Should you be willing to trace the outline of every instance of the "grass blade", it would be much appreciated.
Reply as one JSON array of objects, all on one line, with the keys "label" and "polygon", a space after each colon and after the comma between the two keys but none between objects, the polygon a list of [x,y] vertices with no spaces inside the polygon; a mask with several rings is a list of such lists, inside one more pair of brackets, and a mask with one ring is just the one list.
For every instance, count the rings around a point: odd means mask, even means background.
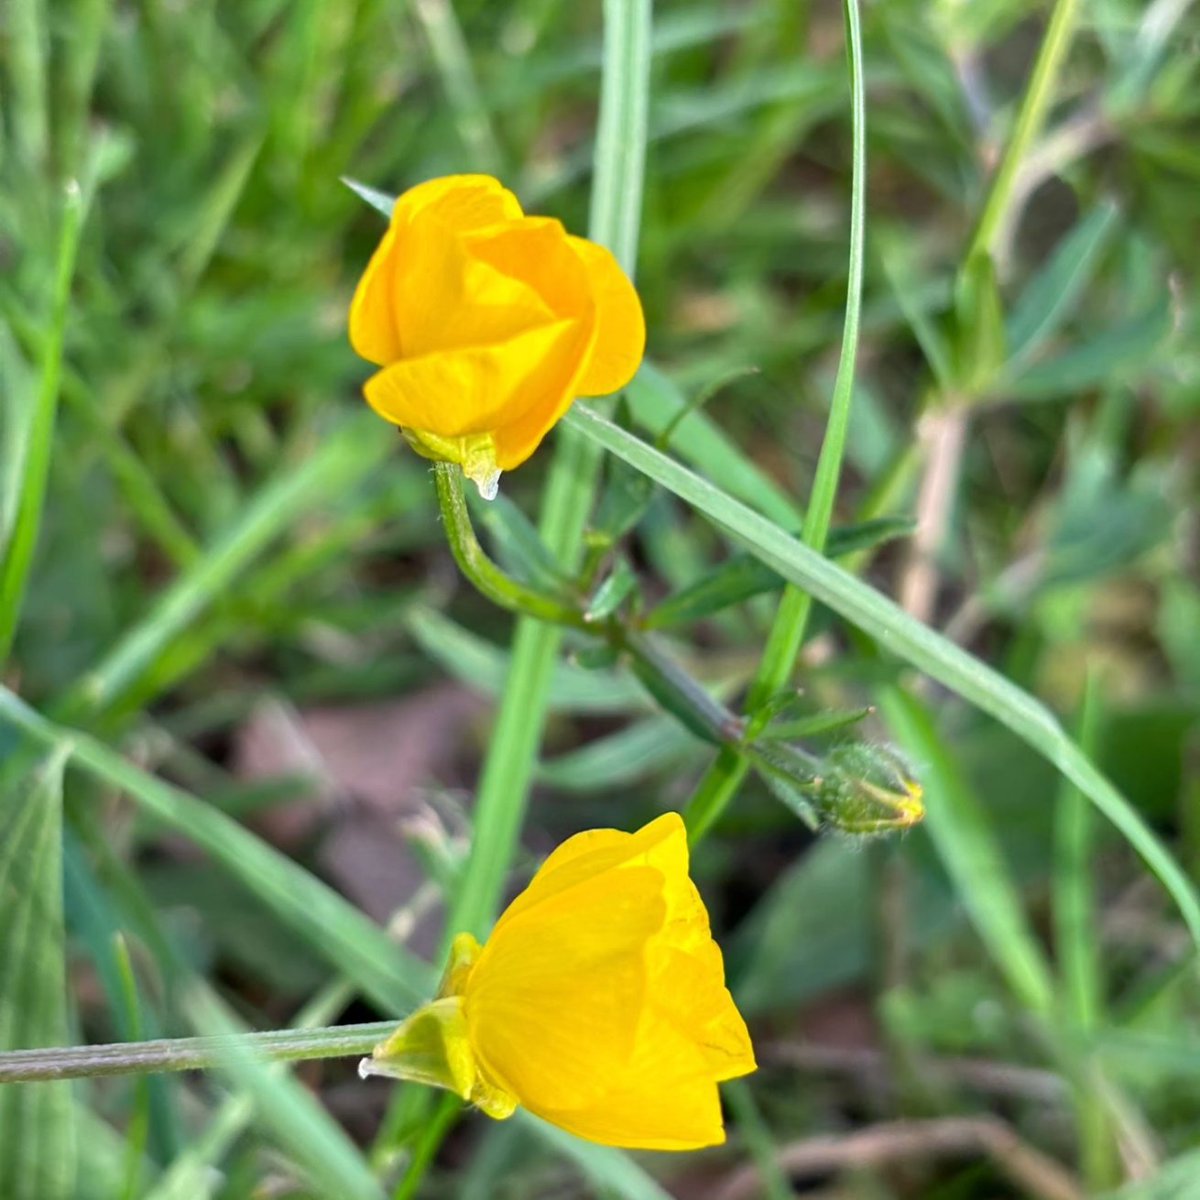
[{"label": "grass blade", "polygon": [[26,430],[22,458],[21,482],[11,534],[0,567],[0,663],[7,657],[15,634],[39,532],[44,499],[48,481],[62,369],[68,306],[80,235],[90,195],[90,185],[83,186],[73,181],[66,189],[59,235],[51,311],[36,399]]},{"label": "grass blade", "polygon": [[1010,728],[1070,780],[1116,826],[1164,884],[1180,910],[1195,940],[1200,944],[1200,903],[1190,880],[1140,816],[1063,729],[1049,709],[998,672],[906,613],[898,605],[698,476],[583,405],[576,405],[567,422],[695,507],[784,576],[875,639],[884,650],[903,659]]},{"label": "grass blade", "polygon": [[1041,1016],[1049,1016],[1056,993],[1049,965],[1027,921],[1020,893],[1007,869],[984,810],[935,727],[929,712],[916,698],[899,688],[885,688],[880,697],[880,711],[914,761],[921,763],[927,817],[925,826],[977,929],[1012,990],[1025,1006]]},{"label": "grass blade", "polygon": [[130,629],[116,646],[80,682],[63,710],[70,716],[84,709],[104,709],[114,704],[152,670],[159,656],[228,588],[232,580],[271,542],[292,524],[299,514],[316,506],[345,487],[385,454],[389,444],[379,433],[377,420],[367,415],[347,422],[298,467],[287,466],[246,508],[235,525],[165,591],[144,621]]},{"label": "grass blade", "polygon": [[401,1012],[426,997],[434,981],[427,967],[395,946],[380,928],[321,881],[217,810],[185,792],[148,775],[93,738],[47,721],[6,689],[0,688],[0,717],[33,740],[50,747],[66,747],[75,763],[106,783],[124,791],[146,814],[199,845],[282,919],[310,941],[315,949],[357,983],[382,1009]]},{"label": "grass blade", "polygon": [[[56,749],[37,773],[0,796],[0,985],[0,1050],[61,1045],[68,1040],[62,886],[62,786],[66,752]],[[70,1082],[0,1087],[0,1194],[11,1200],[71,1200],[75,1193],[74,1103]]]},{"label": "grass blade", "polygon": [[[802,534],[804,542],[820,552],[829,533],[849,427],[860,325],[865,229],[866,159],[866,115],[861,28],[858,0],[845,0],[844,11],[852,112],[853,166],[846,304],[841,348],[828,418]],[[793,585],[784,589],[758,670],[749,688],[746,705],[749,714],[758,710],[787,683],[802,645],[812,605],[810,593]],[[733,750],[723,748],[697,788],[686,815],[690,839],[697,840],[714,824],[730,801],[748,768],[746,760]]]}]

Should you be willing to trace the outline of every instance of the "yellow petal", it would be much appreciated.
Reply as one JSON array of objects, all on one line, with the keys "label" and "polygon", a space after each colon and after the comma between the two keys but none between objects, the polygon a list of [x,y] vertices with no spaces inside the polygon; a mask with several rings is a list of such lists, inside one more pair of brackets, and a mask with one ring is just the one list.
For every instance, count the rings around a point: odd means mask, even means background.
[{"label": "yellow petal", "polygon": [[357,287],[351,304],[349,318],[349,337],[355,352],[363,358],[378,365],[383,365],[398,358],[401,352],[392,292],[392,265],[397,234],[394,220],[373,255]]},{"label": "yellow petal", "polygon": [[596,1103],[613,1085],[633,1050],[646,987],[645,945],[664,917],[660,874],[647,866],[621,870],[619,883],[610,874],[587,881],[496,927],[469,978],[464,1003],[470,1038],[483,1071],[533,1111],[572,1109]]},{"label": "yellow petal", "polygon": [[588,1140],[634,1149],[683,1150],[722,1143],[725,1137],[717,1085],[705,1072],[695,1046],[674,1027],[654,1014],[643,1013],[636,1050],[617,1071],[608,1073],[609,1087],[595,1102],[534,1109],[538,1115]]},{"label": "yellow petal", "polygon": [[534,328],[552,326],[561,314],[555,312],[530,283],[506,273],[475,253],[470,238],[446,232],[437,216],[420,214],[405,236],[405,251],[398,259],[392,286],[401,347],[405,358],[423,356],[436,351],[497,345]]},{"label": "yellow petal", "polygon": [[392,224],[405,223],[423,211],[435,213],[453,229],[464,231],[522,218],[523,212],[515,195],[491,176],[476,174],[461,174],[432,179],[411,188],[399,197],[393,210]]},{"label": "yellow petal", "polygon": [[528,217],[519,222],[479,230],[464,236],[463,243],[468,254],[507,278],[520,281],[537,293],[547,308],[559,317],[573,317],[590,322],[595,308],[593,287],[583,259],[573,245],[578,239],[570,238],[559,221],[549,218]]},{"label": "yellow petal", "polygon": [[[364,390],[368,402],[380,415],[397,424],[444,438],[492,431],[508,414],[522,413],[543,403],[546,395],[568,392],[577,374],[581,345],[587,333],[574,322],[561,321],[537,327],[497,344],[441,351],[392,363],[369,379]],[[509,467],[497,440],[497,464],[502,470]]]},{"label": "yellow petal", "polygon": [[592,353],[579,385],[579,394],[586,396],[607,395],[624,387],[636,373],[644,355],[646,333],[642,305],[633,284],[607,249],[581,238],[571,238],[570,243],[586,268],[595,306],[597,327]]},{"label": "yellow petal", "polygon": [[460,175],[427,181],[405,192],[397,199],[387,233],[373,255],[352,299],[349,321],[350,340],[358,355],[381,366],[402,357],[402,328],[412,313],[397,292],[397,275],[420,242],[408,236],[414,220],[423,214],[440,222],[444,233],[436,243],[446,246],[445,229],[461,233],[501,222],[521,219],[522,211],[516,197],[490,176]]},{"label": "yellow petal", "polygon": [[[687,864],[686,830],[678,813],[668,812],[650,822],[635,833],[606,829],[585,831],[566,840],[546,859],[528,886],[506,909],[496,927],[497,931],[515,917],[583,883],[589,883],[597,877],[625,866],[651,865],[662,872],[664,865],[686,874]],[[619,879],[612,886],[620,886]]]}]

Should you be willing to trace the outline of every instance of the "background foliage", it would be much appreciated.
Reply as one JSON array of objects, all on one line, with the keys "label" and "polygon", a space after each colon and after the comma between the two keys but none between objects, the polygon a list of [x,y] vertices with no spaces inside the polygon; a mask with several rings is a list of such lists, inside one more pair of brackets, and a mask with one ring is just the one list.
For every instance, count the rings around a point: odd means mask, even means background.
[{"label": "background foliage", "polygon": [[[389,1018],[427,990],[443,896],[458,894],[481,766],[508,663],[510,620],[469,591],[449,562],[427,470],[357,398],[366,369],[344,343],[345,307],[381,224],[339,175],[391,192],[458,169],[499,173],[530,208],[586,229],[601,59],[600,6],[470,0],[251,0],[172,6],[153,0],[8,0],[0,17],[0,672],[0,1048]],[[926,825],[886,841],[812,834],[751,775],[696,852],[696,869],[764,1066],[729,1098],[730,1146],[688,1158],[600,1153],[532,1123],[460,1118],[425,1092],[360,1085],[350,1060],[308,1064],[287,1075],[235,1058],[217,1073],[0,1087],[0,1196],[71,1197],[434,1196],[786,1196],[794,1182],[850,1197],[1183,1196],[1197,1174],[1200,990],[1185,924],[1139,858],[1028,745],[818,605],[806,627],[799,715],[876,707],[852,736],[902,748],[926,789]],[[911,538],[854,547],[838,561],[1057,712],[1193,879],[1200,860],[1196,725],[1200,688],[1195,508],[1200,349],[1196,327],[1197,19],[1182,0],[1097,0],[1080,8],[985,258],[968,255],[1051,12],[1044,4],[886,2],[863,11],[869,176],[863,320],[836,528],[877,516],[915,519]],[[842,341],[852,160],[842,12],[831,4],[659,2],[655,14],[638,280],[650,320],[650,361],[629,394],[634,430],[649,440],[691,401],[669,448],[711,482],[794,533],[807,506]],[[549,678],[550,713],[520,850],[499,860],[512,888],[554,841],[588,825],[632,826],[690,798],[713,753],[657,708],[631,674],[571,639]],[[660,633],[693,674],[733,703],[757,671],[779,589],[743,600],[717,588],[717,602],[657,609]],[[706,577],[734,551],[728,536],[661,487],[622,543],[648,607]],[[547,569],[527,540],[552,455],[544,450],[477,519],[496,556],[527,576]],[[631,486],[609,456],[603,494]]]}]

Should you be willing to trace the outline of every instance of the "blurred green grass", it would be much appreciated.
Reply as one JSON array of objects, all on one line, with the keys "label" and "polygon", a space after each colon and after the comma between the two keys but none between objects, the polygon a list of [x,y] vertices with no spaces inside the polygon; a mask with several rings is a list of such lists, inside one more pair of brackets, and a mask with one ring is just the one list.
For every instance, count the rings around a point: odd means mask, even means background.
[{"label": "blurred green grass", "polygon": [[[0,19],[0,546],[20,527],[30,434],[56,363],[55,285],[72,178],[86,207],[62,328],[61,382],[37,546],[3,680],[28,703],[203,796],[212,865],[181,904],[160,881],[187,853],[126,801],[143,786],[134,775],[69,773],[63,788],[71,1038],[132,1037],[111,934],[130,938],[140,1026],[149,1035],[194,1027],[185,996],[202,979],[256,1026],[285,1024],[324,983],[378,984],[360,1007],[401,1004],[392,952],[327,891],[327,944],[290,933],[329,869],[325,849],[363,800],[344,794],[290,841],[269,820],[308,803],[314,789],[247,779],[236,750],[264,696],[297,708],[424,698],[448,674],[488,693],[500,685],[509,622],[467,594],[448,566],[425,469],[357,399],[364,368],[344,343],[344,308],[380,222],[338,179],[347,174],[390,192],[450,170],[495,170],[534,208],[585,229],[600,50],[600,6],[418,2],[8,0]],[[1073,722],[1089,694],[1097,759],[1195,877],[1200,851],[1196,773],[1200,606],[1194,533],[1200,349],[1196,323],[1197,18],[1186,4],[1113,0],[1085,6],[1044,133],[1017,169],[1020,216],[998,241],[1000,320],[969,348],[973,370],[997,344],[999,367],[964,382],[953,285],[1048,16],[1048,6],[1001,0],[961,6],[892,0],[864,11],[870,181],[863,327],[840,520],[884,497],[886,514],[917,513],[947,413],[963,416],[958,469],[939,493],[926,562],[893,545],[862,564],[870,582],[899,597],[930,569],[925,616]],[[972,901],[925,831],[868,847],[809,837],[751,781],[696,857],[727,950],[733,988],[753,1014],[765,1065],[736,1111],[729,1154],[644,1164],[682,1194],[770,1147],[901,1118],[996,1114],[1099,1192],[1127,1179],[1189,1178],[1184,1155],[1199,1134],[1200,988],[1183,928],[1129,850],[1099,825],[1082,857],[1053,771],[995,725],[931,688],[932,731],[915,766],[978,822],[1028,955],[1053,986],[1091,939],[1097,967],[1088,1019],[1031,1032],[1030,999],[966,918]],[[654,363],[633,392],[638,420],[655,429],[674,404],[746,367],[681,428],[674,449],[727,489],[795,528],[815,467],[842,329],[850,184],[849,102],[838,8],[800,3],[690,4],[656,6],[649,155],[638,267]],[[552,721],[526,844],[535,852],[588,823],[630,826],[665,804],[682,804],[707,762],[701,746],[662,735],[626,676],[563,665],[551,686]],[[216,1119],[223,1093],[200,1081],[165,1077],[144,1091],[100,1083],[30,1108],[49,1147],[75,1127],[79,1196],[142,1195]],[[428,1195],[532,1196],[587,1189],[523,1129],[467,1121],[427,1180]],[[297,1150],[316,1118],[293,1107],[292,1141],[247,1105],[248,1136],[212,1141],[219,1176],[193,1175],[190,1196],[244,1197],[266,1184],[324,1196]],[[635,556],[651,596],[692,582],[727,552],[720,538],[662,493],[634,534]],[[841,1195],[951,1197],[1038,1194],[985,1161],[929,1158],[914,1172],[866,1169],[844,1177]],[[860,705],[876,692],[871,654],[818,609],[798,680],[814,708]],[[746,682],[771,619],[756,600],[694,628],[679,650],[705,680]],[[0,721],[0,831],[12,839],[59,783],[12,723]],[[370,1143],[385,1101],[329,1065],[305,1075],[360,1146]],[[450,765],[417,781],[435,791],[473,787],[485,730],[463,724]],[[1085,1061],[1078,1108],[1016,1069],[1064,1072]],[[505,483],[512,500],[532,513],[547,454]],[[282,845],[274,859],[256,855],[224,812]],[[458,842],[435,839],[428,871],[453,878]],[[265,913],[267,953],[240,945],[248,912]],[[261,890],[230,905],[231,871]],[[626,727],[648,750],[630,768]],[[1064,926],[1062,889],[1084,904]],[[264,1083],[234,1079],[234,1101]]]}]

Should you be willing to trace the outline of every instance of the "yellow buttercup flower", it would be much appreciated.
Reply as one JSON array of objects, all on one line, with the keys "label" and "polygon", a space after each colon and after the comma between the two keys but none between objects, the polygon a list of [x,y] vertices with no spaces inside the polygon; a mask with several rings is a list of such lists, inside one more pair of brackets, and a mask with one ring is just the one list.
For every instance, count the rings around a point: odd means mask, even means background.
[{"label": "yellow buttercup flower", "polygon": [[459,935],[438,998],[415,1013],[359,1067],[362,1074],[383,1074],[447,1087],[495,1118],[508,1117],[520,1105],[584,1139],[627,1148],[682,1150],[721,1143],[725,1137],[716,1083],[749,1073],[756,1065],[747,1029],[724,983],[721,953],[711,936],[707,912],[688,872],[687,838],[681,818],[670,812],[631,834],[603,828],[578,834],[559,846],[501,917],[482,948],[470,935]]},{"label": "yellow buttercup flower", "polygon": [[524,463],[576,396],[599,396],[621,389],[635,374],[644,351],[645,323],[636,291],[608,250],[568,233],[557,220],[524,215],[515,196],[489,175],[462,175],[430,180],[398,197],[389,228],[358,285],[350,311],[350,339],[358,354],[383,368],[365,384],[365,397],[378,414],[401,427],[413,446],[428,457],[459,463],[485,494],[494,494],[499,473]]}]

